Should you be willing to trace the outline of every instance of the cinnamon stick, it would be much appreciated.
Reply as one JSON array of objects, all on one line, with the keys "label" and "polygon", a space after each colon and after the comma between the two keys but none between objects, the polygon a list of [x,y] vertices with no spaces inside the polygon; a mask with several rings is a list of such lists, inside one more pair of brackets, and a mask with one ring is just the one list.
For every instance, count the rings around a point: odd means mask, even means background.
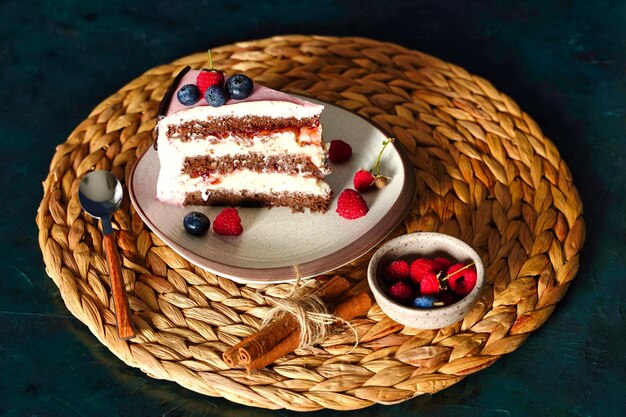
[{"label": "cinnamon stick", "polygon": [[234,368],[238,364],[239,360],[239,348],[243,346],[248,339],[249,338],[245,338],[237,344],[233,346],[222,354],[223,360],[230,368]]},{"label": "cinnamon stick", "polygon": [[[236,366],[240,362],[245,364],[262,355],[276,345],[279,341],[298,327],[298,323],[293,316],[287,315],[262,329],[258,332],[246,338],[222,354],[225,363],[231,368]],[[323,302],[327,303],[346,291],[349,287],[349,282],[344,278],[336,275],[313,292],[320,297]]]},{"label": "cinnamon stick", "polygon": [[[256,336],[251,338],[248,342],[243,344],[238,350],[239,354],[239,361],[246,364],[259,357],[274,347],[277,343],[294,330],[298,328],[298,322],[291,314],[286,316],[258,332]],[[344,278],[337,276],[331,279],[326,285],[321,287],[315,294],[326,304],[341,294],[349,288],[349,282]]]},{"label": "cinnamon stick", "polygon": [[[298,348],[300,341],[300,330],[296,329],[278,343],[270,350],[257,358],[246,364],[246,368],[249,372],[263,368],[276,360],[284,356]],[[371,307],[372,301],[370,294],[366,292],[360,292],[337,306],[334,311],[334,314],[343,320],[348,321],[360,316],[365,315]]]}]

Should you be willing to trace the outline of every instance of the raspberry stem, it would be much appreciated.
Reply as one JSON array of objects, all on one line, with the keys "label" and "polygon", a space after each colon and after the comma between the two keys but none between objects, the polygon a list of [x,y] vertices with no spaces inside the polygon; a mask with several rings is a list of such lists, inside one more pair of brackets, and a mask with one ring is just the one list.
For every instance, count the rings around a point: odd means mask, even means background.
[{"label": "raspberry stem", "polygon": [[471,267],[472,266],[476,265],[474,264],[476,263],[472,262],[467,265],[459,269],[451,274],[447,275],[439,280],[441,281],[439,282],[443,283],[447,281],[451,275],[454,275],[461,271],[462,271]]},{"label": "raspberry stem", "polygon": [[213,65],[211,49],[208,50],[209,58],[209,70],[213,70]]},{"label": "raspberry stem", "polygon": [[383,145],[375,161],[370,170],[373,174],[375,170],[375,175],[376,177],[380,177],[380,163],[382,155],[385,149],[388,145],[394,141],[394,138],[389,138],[383,142],[382,145]]}]

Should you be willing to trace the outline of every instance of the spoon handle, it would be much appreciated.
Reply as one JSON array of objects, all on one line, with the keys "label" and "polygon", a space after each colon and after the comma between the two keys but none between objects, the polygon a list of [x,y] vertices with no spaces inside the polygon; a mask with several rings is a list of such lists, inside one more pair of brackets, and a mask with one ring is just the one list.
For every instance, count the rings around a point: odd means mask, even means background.
[{"label": "spoon handle", "polygon": [[131,317],[129,304],[122,273],[115,236],[114,232],[104,235],[104,246],[108,262],[111,285],[117,323],[118,333],[120,338],[125,340],[135,337],[135,332],[134,325]]}]

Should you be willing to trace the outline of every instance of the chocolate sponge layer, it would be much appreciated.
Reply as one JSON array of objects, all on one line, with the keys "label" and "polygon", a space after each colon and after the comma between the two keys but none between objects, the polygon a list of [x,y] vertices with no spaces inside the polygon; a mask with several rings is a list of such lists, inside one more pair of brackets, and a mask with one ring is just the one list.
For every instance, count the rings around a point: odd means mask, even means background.
[{"label": "chocolate sponge layer", "polygon": [[167,136],[171,138],[176,138],[184,142],[205,138],[209,136],[225,137],[231,134],[238,136],[254,136],[260,132],[265,132],[278,131],[288,129],[295,129],[306,128],[315,129],[319,124],[319,117],[301,119],[293,118],[280,118],[264,117],[247,116],[243,117],[226,117],[216,118],[204,121],[199,120],[195,120],[175,125],[169,125],[167,132]]},{"label": "chocolate sponge layer", "polygon": [[289,174],[296,174],[316,177],[321,179],[324,175],[320,171],[316,165],[312,163],[310,159],[305,156],[289,154],[277,155],[264,155],[260,153],[246,153],[248,154],[231,155],[215,158],[209,155],[190,157],[185,159],[182,172],[189,175],[193,178],[197,176],[230,173],[236,170],[245,169],[256,172],[269,172]]},{"label": "chocolate sponge layer", "polygon": [[218,206],[241,206],[256,207],[260,206],[273,207],[283,206],[284,207],[289,207],[295,212],[300,212],[307,208],[312,212],[326,212],[332,198],[332,193],[326,196],[322,196],[302,193],[297,192],[295,193],[282,192],[278,193],[258,193],[244,190],[236,193],[230,192],[223,190],[217,190],[211,192],[206,201],[203,197],[200,191],[187,194],[184,204],[189,205]]}]

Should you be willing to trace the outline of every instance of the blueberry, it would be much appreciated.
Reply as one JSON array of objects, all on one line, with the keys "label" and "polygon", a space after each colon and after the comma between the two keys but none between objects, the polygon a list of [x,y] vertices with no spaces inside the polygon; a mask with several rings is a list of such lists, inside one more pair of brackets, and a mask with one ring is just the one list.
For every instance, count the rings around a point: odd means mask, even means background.
[{"label": "blueberry", "polygon": [[228,98],[227,94],[219,85],[215,85],[210,87],[206,90],[205,99],[211,106],[215,107],[219,107],[225,104]]},{"label": "blueberry", "polygon": [[209,229],[210,225],[210,221],[208,217],[202,213],[198,212],[189,212],[184,218],[183,224],[185,229],[192,235],[199,236],[205,234]]},{"label": "blueberry", "polygon": [[252,92],[254,84],[252,80],[248,77],[242,74],[236,74],[228,79],[226,83],[226,87],[231,97],[238,100],[244,99],[248,97]]},{"label": "blueberry", "polygon": [[181,87],[177,93],[177,97],[180,103],[186,106],[192,105],[199,101],[201,94],[199,88],[194,84],[187,84]]},{"label": "blueberry", "polygon": [[412,304],[413,307],[420,308],[432,308],[437,300],[436,298],[430,295],[424,295],[416,297]]}]

